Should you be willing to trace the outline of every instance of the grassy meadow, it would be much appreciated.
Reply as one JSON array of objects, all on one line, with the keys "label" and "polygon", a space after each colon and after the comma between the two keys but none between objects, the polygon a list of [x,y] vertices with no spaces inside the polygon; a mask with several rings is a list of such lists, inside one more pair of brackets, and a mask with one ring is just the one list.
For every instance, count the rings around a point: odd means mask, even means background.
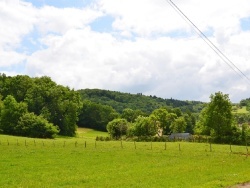
[{"label": "grassy meadow", "polygon": [[243,146],[232,146],[230,150],[230,145],[211,145],[204,143],[170,142],[165,143],[163,142],[143,142],[99,141],[95,141],[95,136],[107,136],[107,133],[100,132],[89,129],[79,129],[78,133],[76,138],[57,138],[52,140],[46,139],[37,139],[0,135],[0,147],[1,151],[0,160],[0,187],[89,187],[179,187],[229,187],[236,184],[250,181],[250,156],[246,155],[248,150]]},{"label": "grassy meadow", "polygon": [[241,114],[246,114],[250,112],[246,109],[246,106],[244,106],[240,108],[234,108],[236,109],[232,112],[234,113]]}]

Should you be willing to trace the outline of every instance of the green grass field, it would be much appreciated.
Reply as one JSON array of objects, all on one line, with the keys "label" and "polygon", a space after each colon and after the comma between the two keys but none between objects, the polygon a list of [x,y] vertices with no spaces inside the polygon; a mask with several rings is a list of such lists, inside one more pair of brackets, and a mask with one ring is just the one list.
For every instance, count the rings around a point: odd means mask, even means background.
[{"label": "green grass field", "polygon": [[95,136],[107,136],[107,133],[98,132],[88,129],[79,129],[77,138],[57,138],[53,140],[45,139],[37,139],[0,135],[0,147],[1,151],[0,160],[0,187],[89,187],[194,187],[228,187],[240,183],[250,181],[250,155],[248,158],[246,147],[240,146],[231,146],[232,152],[229,145],[212,145],[212,151],[210,151],[210,144],[204,143],[167,142],[165,147],[165,143],[156,142],[158,143],[142,142],[138,143],[130,142],[111,141],[107,142],[95,141]]},{"label": "green grass field", "polygon": [[242,114],[243,114],[249,113],[249,111],[247,111],[246,106],[241,107],[243,108],[238,108],[237,110],[233,111],[233,113]]}]

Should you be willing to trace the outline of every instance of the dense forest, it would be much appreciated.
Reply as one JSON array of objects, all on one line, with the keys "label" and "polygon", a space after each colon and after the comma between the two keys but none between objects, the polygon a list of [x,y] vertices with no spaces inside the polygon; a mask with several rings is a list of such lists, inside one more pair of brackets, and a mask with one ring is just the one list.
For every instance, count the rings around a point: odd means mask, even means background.
[{"label": "dense forest", "polygon": [[48,77],[44,76],[39,78],[31,78],[27,76],[20,75],[12,77],[1,74],[0,77],[0,131],[7,134],[44,138],[51,137],[58,133],[61,135],[70,136],[74,136],[76,129],[76,121],[77,123],[79,109],[82,107],[79,93],[66,87],[57,84]]},{"label": "dense forest", "polygon": [[174,108],[178,108],[183,112],[187,112],[198,113],[202,110],[204,106],[204,102],[194,101],[184,101],[172,99],[165,99],[154,96],[146,96],[141,93],[135,94],[126,93],[122,93],[117,91],[113,91],[96,89],[81,89],[83,90],[79,90],[80,96],[81,94],[82,99],[86,99],[97,103],[110,106],[114,108],[118,113],[122,113],[122,112],[125,108],[129,108],[135,110],[140,110],[148,114],[152,113],[152,111],[158,108],[163,107]]},{"label": "dense forest", "polygon": [[[211,96],[211,103],[206,103],[195,101],[183,101],[172,99],[164,99],[154,96],[146,96],[141,93],[133,94],[97,89],[84,89],[76,91],[67,87],[57,84],[46,76],[32,78],[26,75],[8,76],[4,74],[0,74],[0,133],[32,137],[49,138],[54,138],[57,134],[67,136],[75,136],[77,127],[86,127],[104,131],[108,131],[113,138],[118,139],[122,136],[130,137],[162,135],[168,135],[172,133],[188,133],[209,136],[218,142],[232,143],[241,144],[248,139],[250,132],[249,126],[250,118],[250,114],[248,110],[250,107],[250,99],[244,99],[238,104],[232,104],[229,99],[229,96],[219,92]],[[243,109],[243,106],[246,110],[242,113],[238,113],[238,109]]]}]

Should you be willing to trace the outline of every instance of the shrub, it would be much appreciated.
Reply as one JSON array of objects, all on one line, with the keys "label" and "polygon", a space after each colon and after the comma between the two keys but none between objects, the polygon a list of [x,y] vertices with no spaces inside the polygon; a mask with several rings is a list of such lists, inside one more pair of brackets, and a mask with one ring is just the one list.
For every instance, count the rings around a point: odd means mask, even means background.
[{"label": "shrub", "polygon": [[17,126],[15,128],[16,133],[18,133],[18,135],[31,137],[38,138],[54,138],[56,134],[60,133],[59,132],[58,128],[52,124],[47,121],[47,120],[40,116],[37,116],[33,113],[27,113],[23,115],[18,122]]}]

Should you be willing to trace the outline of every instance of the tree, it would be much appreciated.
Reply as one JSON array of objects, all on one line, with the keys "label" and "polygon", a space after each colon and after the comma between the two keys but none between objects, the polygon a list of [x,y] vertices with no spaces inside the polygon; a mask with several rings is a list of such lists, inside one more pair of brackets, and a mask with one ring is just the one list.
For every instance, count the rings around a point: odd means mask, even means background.
[{"label": "tree", "polygon": [[111,121],[107,124],[107,130],[111,137],[117,139],[121,138],[124,135],[126,135],[129,125],[128,121],[125,119],[118,118],[116,119],[115,119]]},{"label": "tree", "polygon": [[134,123],[133,123],[131,128],[130,130],[130,134],[134,136],[152,136],[156,135],[158,131],[158,127],[159,123],[157,122],[155,117],[154,116],[148,117],[138,116]]},{"label": "tree", "polygon": [[106,129],[107,124],[111,121],[116,118],[118,118],[119,114],[110,106],[106,105],[103,105],[86,100],[84,101],[83,102],[83,106],[80,112],[79,117],[78,125],[82,127],[87,127],[103,131],[107,130]]},{"label": "tree", "polygon": [[168,113],[168,111],[164,108],[160,108],[155,110],[154,110],[151,115],[154,115],[156,118],[158,122],[159,120],[160,126],[161,128],[166,129],[168,118],[167,119]]},{"label": "tree", "polygon": [[173,121],[170,126],[171,131],[174,133],[181,133],[185,132],[187,124],[184,118],[185,117],[179,117]]},{"label": "tree", "polygon": [[177,115],[174,113],[168,113],[166,119],[167,117],[167,122],[166,127],[164,131],[165,134],[170,134],[171,130],[170,128],[171,124],[175,121],[176,118],[177,120]]},{"label": "tree", "polygon": [[122,112],[121,117],[124,118],[129,122],[134,122],[136,118],[140,115],[142,115],[142,116],[146,114],[144,113],[140,110],[136,109],[138,110],[134,110],[130,108],[125,108]]},{"label": "tree", "polygon": [[20,118],[21,117],[26,113],[28,112],[27,108],[27,104],[23,102],[18,103],[13,96],[9,95],[3,100],[3,103],[1,108],[0,121],[1,119],[0,125],[0,129],[4,132],[2,133],[16,135],[17,133],[15,129]]},{"label": "tree", "polygon": [[233,117],[232,110],[232,105],[231,103],[228,95],[221,92],[217,92],[214,96],[213,93],[210,97],[210,101],[206,107],[205,108],[203,114],[204,117],[202,117],[203,121],[204,127],[207,127],[210,131],[211,136],[213,136],[216,142],[229,142],[226,137],[232,134]]},{"label": "tree", "polygon": [[241,138],[242,136],[242,141],[244,144],[250,142],[250,126],[246,123],[245,122],[242,126],[242,131]]},{"label": "tree", "polygon": [[186,124],[186,128],[185,132],[187,133],[191,133],[192,134],[194,133],[194,129],[196,122],[195,116],[190,112],[187,113],[183,115],[183,116],[185,120],[187,125]]},{"label": "tree", "polygon": [[18,76],[10,77],[6,77],[4,80],[3,87],[2,85],[1,92],[4,98],[8,95],[12,95],[18,103],[19,102],[23,102],[25,98],[27,92],[31,87],[32,89],[33,83],[34,85],[32,78],[28,77],[30,76],[22,75],[16,75]]},{"label": "tree", "polygon": [[27,103],[30,112],[34,112],[37,116],[41,115],[45,118],[51,123],[58,126],[60,130],[59,134],[67,136],[74,136],[76,129],[76,123],[78,120],[78,114],[81,107],[82,106],[79,93],[69,89],[70,88],[58,85],[54,82],[48,77],[42,77],[40,78],[34,78],[34,85],[28,90],[25,98],[25,102]]},{"label": "tree", "polygon": [[54,138],[55,135],[59,132],[58,127],[55,126],[51,123],[50,123],[45,119],[41,116],[37,116],[33,113],[26,113],[20,118],[16,127],[15,126],[15,130],[18,135],[31,137],[36,138]]}]

